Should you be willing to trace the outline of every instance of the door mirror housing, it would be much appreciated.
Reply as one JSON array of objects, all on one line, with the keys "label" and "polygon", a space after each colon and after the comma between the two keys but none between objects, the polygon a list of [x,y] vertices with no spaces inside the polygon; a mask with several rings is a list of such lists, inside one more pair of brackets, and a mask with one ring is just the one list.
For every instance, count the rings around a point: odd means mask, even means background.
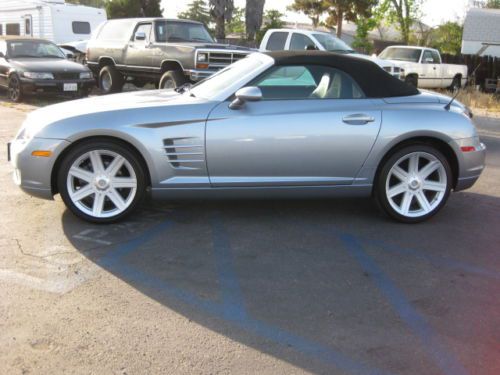
[{"label": "door mirror housing", "polygon": [[245,87],[238,90],[235,94],[235,99],[230,103],[229,108],[234,109],[238,109],[242,107],[246,102],[258,101],[262,99],[262,92],[260,88],[253,86],[248,86],[250,87]]},{"label": "door mirror housing", "polygon": [[425,59],[425,63],[430,64],[434,63],[434,59],[432,58],[428,57],[426,58]]},{"label": "door mirror housing", "polygon": [[139,31],[135,33],[134,39],[137,40],[145,40],[146,38],[146,33],[141,31]]}]

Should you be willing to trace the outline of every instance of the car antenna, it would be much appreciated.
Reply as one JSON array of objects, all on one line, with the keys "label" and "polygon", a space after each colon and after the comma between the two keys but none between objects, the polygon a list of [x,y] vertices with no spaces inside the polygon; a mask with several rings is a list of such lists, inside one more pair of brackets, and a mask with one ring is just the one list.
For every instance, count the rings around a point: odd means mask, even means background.
[{"label": "car antenna", "polygon": [[454,102],[460,92],[460,89],[457,89],[457,91],[453,97],[452,97],[451,101],[447,104],[446,105],[444,108],[446,111],[449,111],[453,102]]}]

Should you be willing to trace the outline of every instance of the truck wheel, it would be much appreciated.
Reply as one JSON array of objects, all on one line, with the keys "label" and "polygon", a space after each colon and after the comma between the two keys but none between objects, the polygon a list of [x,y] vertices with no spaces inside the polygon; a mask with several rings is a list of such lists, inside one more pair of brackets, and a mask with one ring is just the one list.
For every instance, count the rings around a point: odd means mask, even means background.
[{"label": "truck wheel", "polygon": [[418,88],[418,77],[413,75],[409,76],[407,76],[405,80],[406,83],[416,88]]},{"label": "truck wheel", "polygon": [[124,77],[115,67],[111,65],[107,65],[102,68],[99,74],[99,86],[103,94],[107,94],[119,92],[122,90],[124,83]]},{"label": "truck wheel", "polygon": [[455,91],[460,89],[461,87],[461,78],[457,76],[453,79],[451,86],[449,88],[450,91]]},{"label": "truck wheel", "polygon": [[182,71],[174,70],[172,71],[168,71],[163,74],[160,80],[158,89],[173,89],[181,86],[186,83],[186,79]]}]

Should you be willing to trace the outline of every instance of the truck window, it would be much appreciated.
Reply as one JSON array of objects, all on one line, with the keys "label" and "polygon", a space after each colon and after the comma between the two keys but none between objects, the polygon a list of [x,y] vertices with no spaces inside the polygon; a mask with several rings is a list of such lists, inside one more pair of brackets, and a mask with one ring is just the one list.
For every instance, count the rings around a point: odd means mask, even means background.
[{"label": "truck window", "polygon": [[270,36],[267,43],[266,50],[272,51],[279,50],[284,50],[286,41],[288,36],[288,32],[275,32],[270,35]]},{"label": "truck window", "polygon": [[311,45],[315,47],[316,47],[315,43],[307,36],[302,34],[297,33],[293,33],[292,36],[289,50],[306,50],[307,47]]},{"label": "truck window", "polygon": [[420,59],[422,49],[408,48],[389,47],[384,50],[379,56],[379,58],[389,60],[407,61],[410,62],[418,63]]},{"label": "truck window", "polygon": [[439,53],[436,51],[431,51],[432,57],[433,55],[434,63],[437,64],[441,63],[441,61]]},{"label": "truck window", "polygon": [[436,61],[435,62],[434,57],[430,50],[425,50],[423,56],[422,63],[433,64],[438,63],[438,61]]},{"label": "truck window", "polygon": [[155,23],[155,37],[157,42],[199,42],[214,43],[213,39],[203,24],[180,21],[159,21]]},{"label": "truck window", "polygon": [[30,36],[32,35],[31,20],[31,16],[27,16],[25,19],[25,35],[29,35]]},{"label": "truck window", "polygon": [[72,24],[72,30],[74,34],[91,34],[91,26],[89,22],[77,21],[73,21]]},{"label": "truck window", "polygon": [[20,35],[20,24],[16,23],[10,23],[6,24],[6,35]]},{"label": "truck window", "polygon": [[[135,42],[138,43],[145,44],[149,43],[152,24],[150,23],[146,24],[140,24],[136,29],[133,37]],[[146,35],[146,39],[142,40],[138,39],[136,39],[136,34],[139,32],[143,33]]]}]

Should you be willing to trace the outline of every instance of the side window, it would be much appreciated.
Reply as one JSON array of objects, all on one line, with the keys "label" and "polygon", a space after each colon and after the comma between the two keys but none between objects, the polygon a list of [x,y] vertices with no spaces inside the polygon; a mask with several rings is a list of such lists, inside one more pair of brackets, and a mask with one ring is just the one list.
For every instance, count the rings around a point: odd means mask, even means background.
[{"label": "side window", "polygon": [[293,33],[292,36],[290,44],[290,50],[306,50],[307,47],[311,45],[315,47],[315,43],[307,36],[302,34],[297,33]]},{"label": "side window", "polygon": [[[151,28],[152,28],[152,24],[148,23],[150,24],[140,24],[136,29],[133,37],[135,42],[141,44],[145,44],[149,43]],[[146,37],[145,39],[137,39],[136,34],[138,33],[144,33]]]},{"label": "side window", "polygon": [[77,21],[73,21],[72,24],[72,30],[74,34],[83,34],[87,35],[91,34],[91,26],[89,22]]},{"label": "side window", "polygon": [[364,98],[364,94],[356,83],[351,77],[339,70],[329,67],[317,65],[309,65],[305,66],[286,66],[276,67],[266,72],[250,85],[256,86],[261,89],[264,100],[283,100],[328,99],[359,99]]},{"label": "side window", "polygon": [[267,43],[266,49],[270,51],[283,50],[284,50],[286,41],[288,36],[288,32],[273,32],[270,36]]},{"label": "side window", "polygon": [[6,35],[20,35],[20,24],[16,23],[8,23],[10,24],[6,24]]},{"label": "side window", "polygon": [[31,20],[31,16],[26,16],[25,21],[25,35],[31,36],[32,34]]},{"label": "side window", "polygon": [[436,63],[432,54],[431,51],[427,50],[425,50],[423,56],[423,63],[426,63],[431,64]]},{"label": "side window", "polygon": [[435,64],[439,64],[441,62],[440,60],[440,56],[438,52],[436,51],[431,51],[432,57],[433,55],[434,62]]}]

